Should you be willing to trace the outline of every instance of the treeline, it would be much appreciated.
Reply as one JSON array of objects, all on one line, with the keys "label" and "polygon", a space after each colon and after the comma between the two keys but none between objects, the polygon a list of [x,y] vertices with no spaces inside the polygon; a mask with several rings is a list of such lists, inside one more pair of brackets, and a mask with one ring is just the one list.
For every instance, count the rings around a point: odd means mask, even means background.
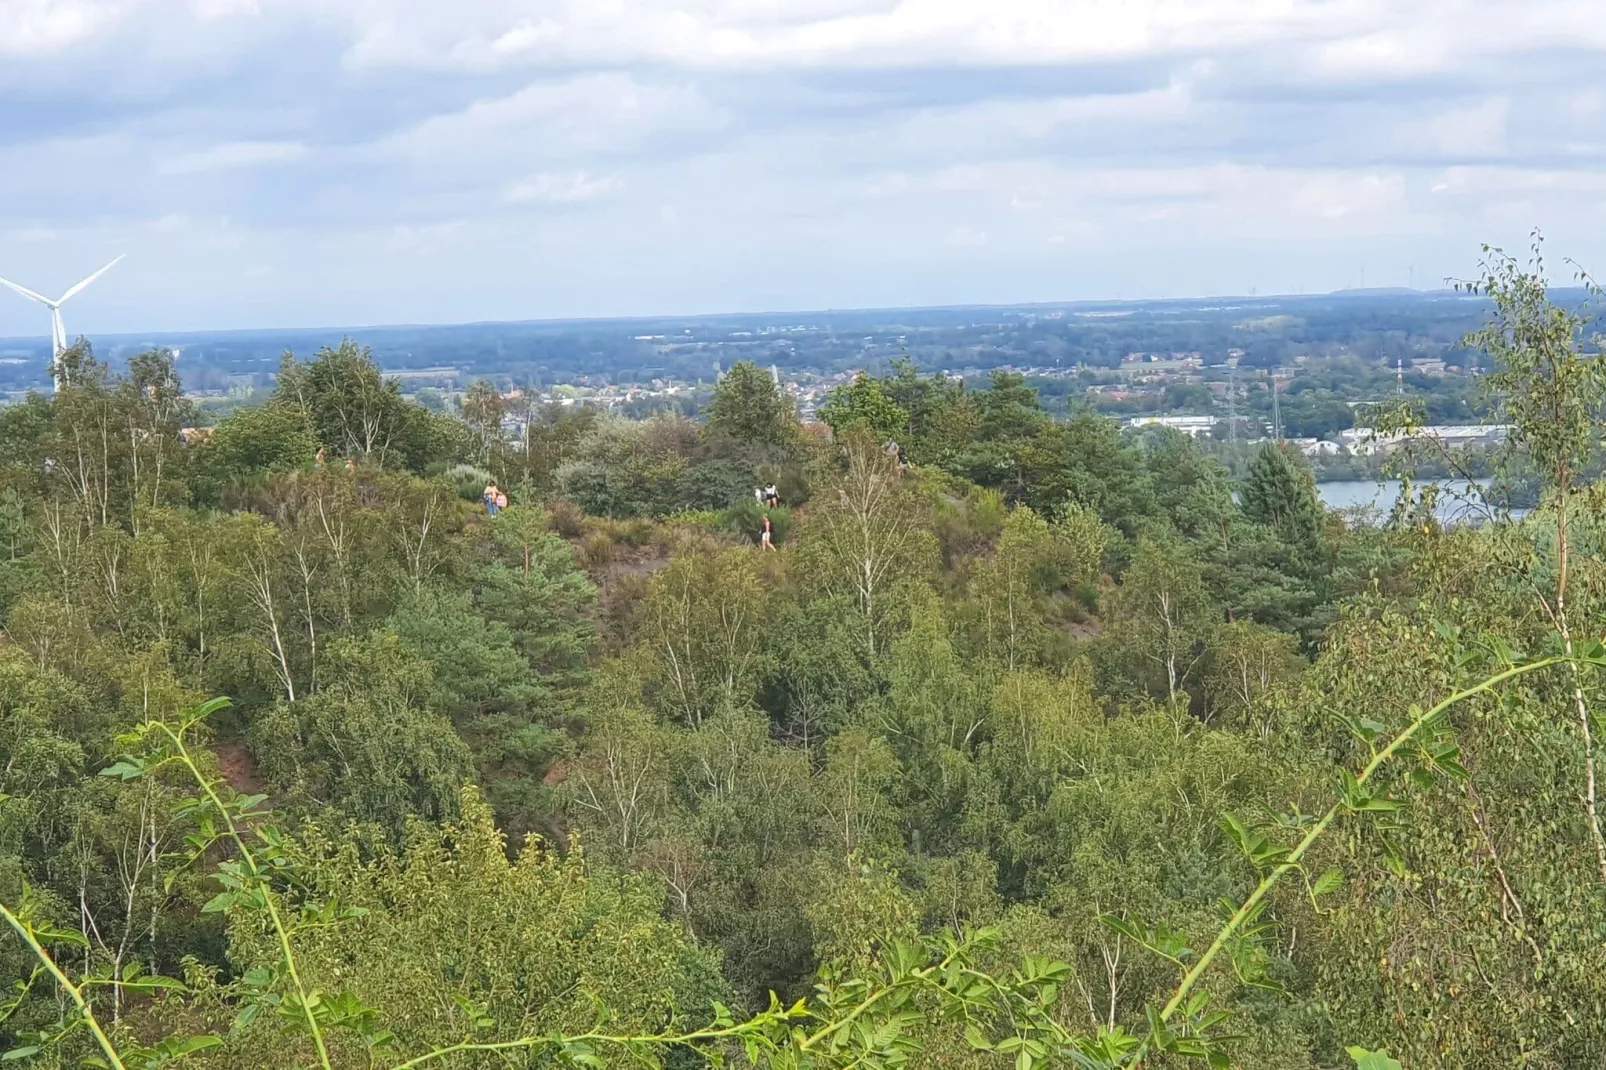
[{"label": "treeline", "polygon": [[[1266,446],[1237,479],[1195,443],[1167,431],[1132,435],[1090,412],[1053,420],[1021,378],[1000,373],[981,391],[907,366],[848,385],[806,426],[764,370],[740,364],[722,377],[705,422],[531,406],[508,434],[509,399],[480,383],[453,417],[407,403],[353,344],[282,365],[273,397],[185,443],[189,414],[170,361],[154,352],[113,376],[82,346],[63,357],[63,389],[0,413],[0,902],[15,938],[0,942],[0,1038],[22,1065],[400,1066],[1005,1066],[1344,1066],[1384,1048],[1409,1067],[1596,1066],[1606,1054],[1606,856],[1593,793],[1606,501],[1587,483],[1606,381],[1526,268],[1495,258],[1488,281],[1502,318],[1476,338],[1526,470],[1544,473],[1544,508],[1523,522],[1441,531],[1430,494],[1411,493],[1383,528],[1351,529],[1322,509],[1299,456]],[[493,481],[512,501],[492,517],[481,501]]]}]

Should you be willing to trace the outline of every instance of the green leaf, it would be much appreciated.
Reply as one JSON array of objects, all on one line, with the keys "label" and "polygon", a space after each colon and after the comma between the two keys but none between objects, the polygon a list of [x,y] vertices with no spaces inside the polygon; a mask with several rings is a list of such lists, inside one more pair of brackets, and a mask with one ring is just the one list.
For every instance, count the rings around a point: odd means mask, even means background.
[{"label": "green leaf", "polygon": [[143,764],[136,759],[125,758],[100,771],[99,776],[114,777],[127,781],[140,778],[144,775],[145,771]]},{"label": "green leaf", "polygon": [[1143,934],[1133,925],[1124,919],[1112,914],[1101,914],[1098,918],[1099,922],[1107,928],[1140,944],[1143,942]]},{"label": "green leaf", "polygon": [[966,1039],[974,1050],[983,1051],[993,1051],[993,1046],[984,1033],[975,1024],[967,1024],[965,1031]]},{"label": "green leaf", "polygon": [[1336,868],[1325,871],[1313,884],[1311,890],[1313,896],[1318,898],[1334,891],[1343,885],[1344,877],[1343,872]]},{"label": "green leaf", "polygon": [[241,814],[248,814],[257,806],[267,799],[267,794],[240,795],[233,801]]},{"label": "green leaf", "polygon": [[218,913],[225,912],[235,904],[238,898],[238,893],[231,891],[226,891],[218,893],[202,907],[202,913]]},{"label": "green leaf", "polygon": [[10,1049],[0,1056],[0,1062],[17,1060],[29,1057],[43,1050],[38,1044]]},{"label": "green leaf", "polygon": [[1381,845],[1385,854],[1385,863],[1388,869],[1399,879],[1406,879],[1410,872],[1401,849],[1391,838],[1381,837]]},{"label": "green leaf", "polygon": [[231,699],[220,696],[209,700],[187,714],[186,719],[190,724],[207,718],[213,713],[231,706]]},{"label": "green leaf", "polygon": [[1403,1070],[1402,1064],[1388,1055],[1386,1050],[1372,1051],[1356,1046],[1351,1046],[1346,1049],[1350,1057],[1355,1061],[1357,1070]]}]

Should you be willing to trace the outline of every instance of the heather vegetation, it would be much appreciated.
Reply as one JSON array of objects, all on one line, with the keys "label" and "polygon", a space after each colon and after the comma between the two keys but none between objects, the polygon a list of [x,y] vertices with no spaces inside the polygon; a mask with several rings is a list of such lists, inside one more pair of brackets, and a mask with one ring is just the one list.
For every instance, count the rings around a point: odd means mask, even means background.
[{"label": "heather vegetation", "polygon": [[576,405],[532,412],[507,434],[509,398],[480,386],[451,414],[411,404],[354,344],[283,363],[272,398],[196,437],[173,364],[156,352],[114,375],[83,345],[65,354],[61,392],[0,410],[0,1046],[21,1067],[773,1067],[1584,1067],[1606,1060],[1606,867],[1595,754],[1606,651],[1606,496],[1592,480],[1606,381],[1580,319],[1549,299],[1541,268],[1489,251],[1479,284],[1497,311],[1467,343],[1493,368],[1484,405],[1515,427],[1506,448],[1542,492],[1535,512],[1447,530],[1434,521],[1432,491],[1409,487],[1384,527],[1352,527],[1322,508],[1300,456],[1267,444],[1238,475],[1173,431],[1127,432],[1091,411],[1051,417],[1027,382],[1003,373],[980,391],[905,364],[846,386],[805,425],[765,370],[743,363],[727,371],[701,424],[670,413],[633,421]]}]

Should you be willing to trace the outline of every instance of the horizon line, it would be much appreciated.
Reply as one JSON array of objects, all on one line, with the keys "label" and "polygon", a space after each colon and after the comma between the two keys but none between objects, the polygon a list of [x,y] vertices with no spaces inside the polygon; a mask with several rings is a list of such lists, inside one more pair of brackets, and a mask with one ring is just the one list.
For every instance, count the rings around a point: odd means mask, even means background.
[{"label": "horizon line", "polygon": [[[667,320],[699,321],[744,318],[907,312],[922,313],[974,310],[1006,310],[1092,308],[1226,301],[1258,302],[1307,300],[1340,297],[1427,297],[1459,293],[1451,287],[1420,289],[1408,287],[1354,287],[1314,293],[1242,294],[1201,295],[1188,297],[1082,299],[1005,303],[968,303],[898,306],[865,306],[829,308],[646,314],[448,321],[296,326],[263,326],[220,328],[167,328],[138,331],[99,331],[101,338],[122,339],[153,335],[190,335],[308,333],[442,329],[473,327],[661,322]],[[37,342],[39,335],[0,336],[0,344]],[[80,333],[79,337],[95,340],[89,333]],[[1577,287],[1555,287],[1563,291]]]}]

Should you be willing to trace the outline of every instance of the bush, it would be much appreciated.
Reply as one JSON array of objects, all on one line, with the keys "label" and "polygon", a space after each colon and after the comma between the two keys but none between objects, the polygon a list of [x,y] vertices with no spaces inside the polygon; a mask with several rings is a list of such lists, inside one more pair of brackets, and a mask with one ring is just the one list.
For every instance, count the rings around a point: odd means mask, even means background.
[{"label": "bush", "polygon": [[552,530],[565,539],[575,539],[580,537],[584,530],[584,514],[581,508],[571,501],[559,499],[547,502],[546,509],[548,523]]},{"label": "bush", "polygon": [[674,501],[664,503],[666,513],[690,510],[720,510],[751,496],[755,480],[751,469],[729,461],[715,460],[695,464],[683,471],[674,482],[673,495]]},{"label": "bush", "polygon": [[759,543],[762,517],[767,513],[771,519],[774,530],[773,540],[777,545],[784,542],[791,525],[791,511],[784,506],[768,509],[751,500],[734,505],[718,514],[718,529],[742,535],[755,545]]},{"label": "bush", "polygon": [[486,486],[492,482],[494,478],[490,472],[469,464],[458,464],[445,470],[443,475],[446,480],[453,484],[459,497],[464,500],[473,502],[481,500]]},{"label": "bush", "polygon": [[720,530],[722,512],[715,510],[684,510],[673,514],[666,518],[666,523],[674,527],[695,529],[699,531],[712,532]]},{"label": "bush", "polygon": [[615,545],[612,535],[607,530],[598,530],[586,535],[581,542],[579,549],[579,555],[581,566],[588,569],[604,567],[613,560]]},{"label": "bush", "polygon": [[614,536],[617,541],[638,549],[654,542],[658,533],[657,525],[651,520],[644,518],[634,518],[614,525]]}]

